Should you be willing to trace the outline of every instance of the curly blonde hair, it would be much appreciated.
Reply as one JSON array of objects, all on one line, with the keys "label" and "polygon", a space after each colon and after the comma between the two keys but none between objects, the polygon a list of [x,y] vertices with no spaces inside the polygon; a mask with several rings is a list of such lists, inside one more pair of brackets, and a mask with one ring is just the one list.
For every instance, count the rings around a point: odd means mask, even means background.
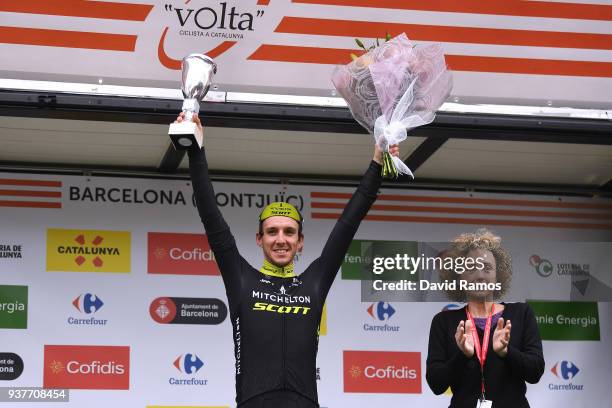
[{"label": "curly blonde hair", "polygon": [[[458,236],[452,241],[450,250],[445,252],[445,257],[465,257],[471,250],[489,250],[494,256],[496,263],[496,281],[501,284],[501,290],[494,292],[493,299],[500,299],[509,289],[512,276],[512,269],[511,256],[501,245],[501,237],[495,235],[487,229],[483,228],[473,233],[465,233]],[[452,270],[443,268],[440,272],[440,278],[442,281],[446,280],[450,282],[458,280],[461,275]],[[465,291],[459,290],[447,291],[447,295],[452,301],[463,302],[467,301]]]}]

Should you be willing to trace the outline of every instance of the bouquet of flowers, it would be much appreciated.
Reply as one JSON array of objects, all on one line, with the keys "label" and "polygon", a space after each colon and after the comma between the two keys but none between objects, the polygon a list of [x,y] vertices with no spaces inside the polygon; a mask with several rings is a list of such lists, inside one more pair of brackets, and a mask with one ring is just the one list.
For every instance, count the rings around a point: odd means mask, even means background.
[{"label": "bouquet of flowers", "polygon": [[375,141],[384,152],[383,177],[390,178],[402,174],[407,174],[415,178],[409,168],[397,157],[390,155],[388,151],[389,145],[397,144],[406,139],[408,130],[433,122],[437,110],[449,96],[452,88],[452,77],[447,68],[441,47],[437,44],[421,47],[415,47],[404,33],[368,50],[359,57],[354,56],[354,60],[350,63],[336,68],[332,76],[332,81],[339,94],[345,99],[354,118],[374,136]]}]

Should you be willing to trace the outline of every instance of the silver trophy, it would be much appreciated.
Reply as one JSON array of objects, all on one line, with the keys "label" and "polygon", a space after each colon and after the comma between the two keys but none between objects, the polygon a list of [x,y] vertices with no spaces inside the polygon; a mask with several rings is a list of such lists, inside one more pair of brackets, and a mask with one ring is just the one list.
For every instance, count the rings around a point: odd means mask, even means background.
[{"label": "silver trophy", "polygon": [[204,98],[209,89],[213,77],[217,69],[215,62],[207,56],[202,54],[190,54],[182,60],[182,92],[185,99],[182,106],[182,110],[185,114],[184,119],[181,123],[171,123],[169,130],[169,135],[176,150],[186,150],[196,143],[201,149],[203,142],[203,136],[201,131],[192,120],[193,116],[199,112],[200,103]]}]

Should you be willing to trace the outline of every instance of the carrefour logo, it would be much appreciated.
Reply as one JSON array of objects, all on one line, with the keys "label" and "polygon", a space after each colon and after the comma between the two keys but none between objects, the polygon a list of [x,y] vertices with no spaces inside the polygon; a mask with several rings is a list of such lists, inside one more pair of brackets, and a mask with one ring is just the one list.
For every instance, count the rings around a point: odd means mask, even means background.
[{"label": "carrefour logo", "polygon": [[387,323],[396,313],[395,308],[389,303],[380,301],[372,304],[367,308],[367,312],[375,323],[381,322],[386,322],[383,324],[379,324],[365,323],[363,326],[363,331],[396,332],[400,331],[400,326]]},{"label": "carrefour logo", "polygon": [[87,314],[91,314],[97,312],[104,304],[100,298],[95,295],[90,293],[80,295],[74,299],[72,303],[77,310],[83,313]]},{"label": "carrefour logo", "polygon": [[569,361],[562,361],[557,363],[551,368],[551,372],[557,377],[561,379],[568,380],[574,379],[580,370],[576,365]]},{"label": "carrefour logo", "polygon": [[190,377],[188,378],[179,378],[171,377],[168,381],[170,385],[179,386],[206,386],[208,382],[208,379],[196,378],[195,376],[205,364],[196,354],[190,353],[186,353],[178,356],[174,361],[173,366],[182,374]]},{"label": "carrefour logo", "polygon": [[548,388],[554,391],[582,391],[585,385],[581,384],[575,384],[573,381],[581,370],[579,369],[577,365],[570,361],[565,360],[557,362],[551,369],[551,372],[559,379],[565,381],[562,383],[549,383]]},{"label": "carrefour logo", "polygon": [[174,361],[174,365],[181,373],[190,374],[194,374],[202,368],[204,364],[198,356],[194,354],[186,353],[188,354],[181,355]]},{"label": "carrefour logo", "polygon": [[367,310],[368,314],[374,318],[381,321],[389,320],[396,312],[394,308],[388,303],[380,301],[382,302],[373,303],[369,306]]},{"label": "carrefour logo", "polygon": [[534,267],[537,274],[543,277],[547,277],[551,275],[553,271],[553,266],[551,262],[547,259],[543,259],[538,255],[532,255],[529,260],[530,264]]},{"label": "carrefour logo", "polygon": [[[101,298],[94,294],[90,293],[86,293],[78,296],[72,301],[72,305],[82,314],[86,315],[90,315],[94,314],[100,310],[104,304]],[[67,321],[69,325],[106,325],[108,321],[107,319],[100,319],[93,317],[83,318],[70,316]]]}]

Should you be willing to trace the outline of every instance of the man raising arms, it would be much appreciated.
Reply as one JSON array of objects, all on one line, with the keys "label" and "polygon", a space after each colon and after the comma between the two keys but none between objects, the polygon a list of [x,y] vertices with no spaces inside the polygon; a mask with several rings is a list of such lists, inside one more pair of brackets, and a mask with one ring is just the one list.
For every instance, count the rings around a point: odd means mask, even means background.
[{"label": "man raising arms", "polygon": [[[239,408],[307,408],[318,407],[316,376],[316,358],[318,346],[318,329],[326,297],[361,221],[375,200],[381,183],[382,150],[375,146],[374,157],[356,190],[333,229],[319,257],[298,276],[294,271],[294,257],[303,247],[302,215],[293,205],[282,202],[273,203],[264,208],[259,217],[259,229],[255,241],[263,250],[262,267],[257,269],[248,264],[238,251],[234,238],[217,205],[204,151],[196,146],[188,150],[190,171],[198,210],[224,281],[233,329],[236,364],[236,401]],[[400,152],[398,146],[391,146],[390,153],[397,156]],[[195,115],[194,122],[201,127],[200,119]],[[184,120],[182,112],[176,121]]]}]

